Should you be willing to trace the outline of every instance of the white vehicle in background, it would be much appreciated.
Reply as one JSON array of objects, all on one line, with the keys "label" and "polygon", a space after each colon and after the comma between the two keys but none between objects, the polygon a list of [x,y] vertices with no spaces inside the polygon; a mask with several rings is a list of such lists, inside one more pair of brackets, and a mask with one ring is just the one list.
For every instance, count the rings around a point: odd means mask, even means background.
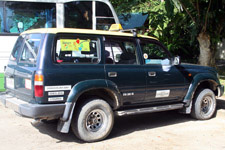
[{"label": "white vehicle in background", "polygon": [[4,68],[7,64],[11,51],[18,36],[22,32],[30,29],[41,28],[83,28],[97,30],[109,30],[110,24],[118,24],[119,22],[117,15],[114,10],[114,9],[109,0],[6,0],[0,0],[0,46],[1,44],[0,53],[0,91],[4,88],[3,84],[4,78]]}]

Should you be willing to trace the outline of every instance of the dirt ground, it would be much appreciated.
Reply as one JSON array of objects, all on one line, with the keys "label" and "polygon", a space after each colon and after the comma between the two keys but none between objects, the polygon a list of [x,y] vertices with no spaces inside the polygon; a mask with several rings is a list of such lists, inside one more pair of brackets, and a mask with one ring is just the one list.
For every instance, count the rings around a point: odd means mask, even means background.
[{"label": "dirt ground", "polygon": [[47,124],[41,123],[31,124],[32,119],[24,118],[17,115],[10,109],[4,107],[0,101],[0,150],[68,150],[129,150],[202,150],[225,150],[225,100],[218,100],[218,107],[216,116],[213,119],[205,121],[197,121],[193,119],[188,115],[179,114],[175,111],[157,113],[140,115],[121,117],[115,118],[115,124],[111,134],[106,140],[95,143],[84,143],[76,139],[72,132],[68,134],[63,134],[56,131],[57,126],[56,123]]}]

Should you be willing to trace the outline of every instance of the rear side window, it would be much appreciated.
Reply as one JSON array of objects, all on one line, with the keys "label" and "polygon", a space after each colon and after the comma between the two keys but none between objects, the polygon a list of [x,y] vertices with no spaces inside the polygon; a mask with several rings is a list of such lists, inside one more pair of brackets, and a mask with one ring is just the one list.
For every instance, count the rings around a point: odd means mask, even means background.
[{"label": "rear side window", "polygon": [[20,60],[21,61],[29,63],[35,63],[37,59],[38,52],[41,40],[41,34],[29,34],[31,35],[27,35],[27,37],[25,39],[23,48]]},{"label": "rear side window", "polygon": [[131,40],[124,39],[120,38],[122,39],[106,39],[105,46],[105,56],[106,64],[138,64],[137,51],[137,47],[135,41]]},{"label": "rear side window", "polygon": [[10,57],[10,60],[16,61],[18,58],[19,53],[22,48],[24,39],[24,36],[19,36],[16,43],[15,43],[12,53]]},{"label": "rear side window", "polygon": [[90,37],[76,36],[74,37],[59,37],[56,42],[55,58],[55,62],[57,63],[64,64],[94,64],[99,62],[100,58],[100,50],[99,52],[100,46],[100,42],[98,38]]}]

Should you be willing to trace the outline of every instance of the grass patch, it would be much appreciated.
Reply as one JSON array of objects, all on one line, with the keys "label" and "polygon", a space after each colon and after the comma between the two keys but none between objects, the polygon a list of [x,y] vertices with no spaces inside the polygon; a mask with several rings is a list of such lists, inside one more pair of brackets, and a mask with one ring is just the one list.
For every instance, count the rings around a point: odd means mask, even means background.
[{"label": "grass patch", "polygon": [[[224,78],[220,78],[220,84],[225,86],[225,79]],[[222,95],[225,96],[225,93]]]},{"label": "grass patch", "polygon": [[220,79],[220,83],[223,85],[225,85],[225,79]]},{"label": "grass patch", "polygon": [[0,73],[0,92],[4,92],[5,91],[4,84],[4,74],[2,73]]}]

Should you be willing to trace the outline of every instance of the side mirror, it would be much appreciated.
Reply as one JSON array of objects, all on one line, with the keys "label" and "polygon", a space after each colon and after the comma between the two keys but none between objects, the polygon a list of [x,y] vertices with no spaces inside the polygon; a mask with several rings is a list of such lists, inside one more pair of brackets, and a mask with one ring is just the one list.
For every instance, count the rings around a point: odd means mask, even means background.
[{"label": "side mirror", "polygon": [[168,72],[171,68],[172,64],[171,66],[171,60],[167,59],[165,59],[161,61],[162,69],[163,71]]},{"label": "side mirror", "polygon": [[175,65],[180,65],[181,61],[180,60],[180,56],[176,56],[175,58],[174,56],[173,63]]},{"label": "side mirror", "polygon": [[171,61],[168,59],[164,59],[161,61],[161,65],[164,66],[170,66],[171,65]]}]

